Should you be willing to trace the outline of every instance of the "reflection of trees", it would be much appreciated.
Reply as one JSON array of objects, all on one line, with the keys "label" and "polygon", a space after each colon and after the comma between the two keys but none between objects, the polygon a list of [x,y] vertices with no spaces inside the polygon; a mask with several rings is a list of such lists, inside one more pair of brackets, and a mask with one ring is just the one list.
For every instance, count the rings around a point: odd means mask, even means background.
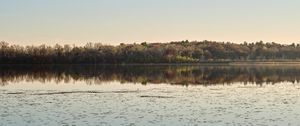
[{"label": "reflection of trees", "polygon": [[99,84],[112,81],[119,81],[123,83],[129,82],[145,84],[150,83],[157,83],[178,84],[182,85],[189,84],[191,85],[196,84],[206,85],[217,84],[228,84],[236,82],[261,84],[264,83],[270,83],[272,84],[285,81],[294,82],[298,82],[300,79],[300,66],[139,66],[135,65],[127,66],[95,65],[40,65],[36,66],[30,65],[2,65],[0,68],[0,83],[3,85],[13,82],[26,81],[35,81],[46,82],[53,81],[57,82],[84,81],[93,84]]}]

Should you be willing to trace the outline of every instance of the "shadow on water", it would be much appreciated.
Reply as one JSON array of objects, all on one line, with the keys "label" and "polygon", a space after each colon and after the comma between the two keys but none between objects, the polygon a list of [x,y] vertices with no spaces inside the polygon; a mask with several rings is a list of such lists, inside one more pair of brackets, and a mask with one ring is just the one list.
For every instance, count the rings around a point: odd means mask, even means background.
[{"label": "shadow on water", "polygon": [[205,65],[206,66],[200,65],[184,66],[168,65],[0,65],[0,85],[4,86],[13,83],[23,81],[39,81],[43,83],[51,81],[58,83],[67,83],[71,81],[84,81],[88,84],[100,84],[115,81],[123,83],[139,83],[144,85],[148,83],[155,84],[161,84],[163,83],[177,85],[204,85],[227,84],[238,82],[247,84],[248,83],[262,84],[264,83],[273,84],[281,82],[293,82],[291,83],[299,82],[300,78],[300,66],[284,65],[281,66],[277,65],[266,66],[262,65],[258,66],[251,65],[249,66],[243,65],[239,66],[225,65],[215,65],[211,66]]}]

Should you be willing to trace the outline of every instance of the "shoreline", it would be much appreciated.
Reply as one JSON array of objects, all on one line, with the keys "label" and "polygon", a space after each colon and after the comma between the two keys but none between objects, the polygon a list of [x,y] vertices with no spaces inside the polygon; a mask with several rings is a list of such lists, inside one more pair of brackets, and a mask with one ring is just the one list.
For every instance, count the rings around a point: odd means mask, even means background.
[{"label": "shoreline", "polygon": [[0,64],[0,66],[11,65],[55,65],[91,65],[116,66],[120,66],[129,65],[127,66],[133,65],[137,65],[144,66],[142,65],[149,66],[183,66],[188,65],[192,66],[205,65],[212,65],[210,66],[217,65],[300,65],[300,61],[208,61],[206,62],[188,63],[130,63],[112,64],[100,64],[88,63],[78,64],[74,63],[58,64],[53,63],[47,64],[32,64],[28,63],[22,64],[23,63],[13,64]]}]

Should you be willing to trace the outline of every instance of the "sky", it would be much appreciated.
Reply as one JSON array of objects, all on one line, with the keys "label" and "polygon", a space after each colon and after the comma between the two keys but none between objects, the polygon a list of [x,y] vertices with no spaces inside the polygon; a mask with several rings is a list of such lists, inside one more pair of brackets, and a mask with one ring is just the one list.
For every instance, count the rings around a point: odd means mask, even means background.
[{"label": "sky", "polygon": [[291,43],[300,43],[300,0],[0,0],[0,41],[4,41],[15,44],[25,45],[56,44],[72,44],[81,45],[90,42],[100,42],[104,44],[116,45],[120,43],[159,42],[164,42],[184,40],[209,40],[240,43],[245,41],[250,42],[254,42],[262,40],[266,42]]}]

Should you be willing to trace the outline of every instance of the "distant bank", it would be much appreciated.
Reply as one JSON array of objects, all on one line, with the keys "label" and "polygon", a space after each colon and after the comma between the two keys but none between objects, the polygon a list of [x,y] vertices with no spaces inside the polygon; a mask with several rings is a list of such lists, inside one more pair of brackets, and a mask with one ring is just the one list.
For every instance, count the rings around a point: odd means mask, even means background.
[{"label": "distant bank", "polygon": [[0,64],[298,64],[300,61],[300,44],[295,44],[285,45],[272,42],[270,43],[261,42],[251,43],[243,43],[239,44],[227,42],[201,41],[191,41],[193,42],[187,41],[182,41],[163,43],[149,43],[145,42],[138,44],[121,44],[117,46],[103,45],[100,43],[88,43],[84,46],[68,45],[60,45],[58,44],[54,46],[41,45],[37,46],[23,46],[15,45],[5,42],[0,42]]},{"label": "distant bank", "polygon": [[[203,62],[191,63],[139,63],[121,64],[118,65],[181,65],[210,65],[208,66],[215,65],[300,65],[300,61],[201,61]],[[109,65],[108,63],[107,65]]]},{"label": "distant bank", "polygon": [[228,62],[228,64],[233,65],[300,65],[300,61],[238,61],[234,62]]}]

